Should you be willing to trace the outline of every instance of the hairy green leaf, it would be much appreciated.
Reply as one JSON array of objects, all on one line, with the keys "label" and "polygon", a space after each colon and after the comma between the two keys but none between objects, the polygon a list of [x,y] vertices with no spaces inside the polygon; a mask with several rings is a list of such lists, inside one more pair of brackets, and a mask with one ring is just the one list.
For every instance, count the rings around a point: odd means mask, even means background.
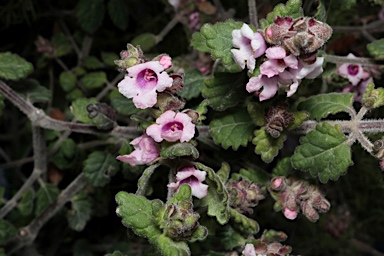
[{"label": "hairy green leaf", "polygon": [[283,146],[284,141],[286,140],[286,136],[285,134],[281,134],[279,138],[274,138],[267,133],[265,129],[265,126],[254,132],[255,137],[253,138],[252,143],[257,146],[255,148],[255,153],[261,155],[262,160],[267,163],[271,163],[275,156],[277,156],[279,151]]},{"label": "hairy green leaf", "polygon": [[274,7],[273,11],[269,13],[265,19],[260,20],[260,27],[261,29],[265,29],[266,27],[274,22],[274,18],[277,16],[283,17],[290,16],[294,18],[297,18],[303,16],[303,11],[301,7],[303,1],[299,0],[288,0],[286,4],[279,4]]},{"label": "hairy green leaf", "polygon": [[249,218],[235,210],[231,208],[230,209],[231,220],[235,222],[236,223],[235,227],[244,233],[248,235],[257,234],[259,231],[259,224],[254,220]]},{"label": "hairy green leaf", "polygon": [[245,99],[246,95],[245,87],[245,83],[247,78],[244,72],[242,75],[237,74],[223,73],[215,73],[214,77],[205,81],[205,87],[202,92],[203,97],[209,100],[209,104],[213,109],[218,111],[222,111],[228,108],[236,105]]},{"label": "hairy green leaf", "polygon": [[374,85],[373,83],[369,83],[363,96],[363,102],[364,106],[370,109],[378,108],[379,107],[384,105],[384,88],[380,87],[376,89],[374,89]]},{"label": "hairy green leaf", "polygon": [[281,176],[285,176],[285,177],[289,175],[289,173],[293,171],[293,168],[291,163],[291,159],[290,157],[286,157],[282,159],[281,159],[273,169],[272,172],[272,176],[274,177]]},{"label": "hairy green leaf", "polygon": [[204,37],[202,33],[198,32],[196,32],[192,35],[191,46],[193,47],[197,50],[202,52],[206,52],[209,53],[211,49],[207,46],[206,42],[207,42],[206,38]]},{"label": "hairy green leaf", "polygon": [[112,0],[108,2],[108,7],[107,5],[109,15],[114,24],[120,29],[122,30],[126,30],[128,26],[129,16],[129,9],[128,2],[123,0]]},{"label": "hairy green leaf", "polygon": [[352,164],[351,155],[351,149],[343,133],[338,125],[332,126],[327,123],[316,125],[316,130],[311,131],[305,136],[300,139],[301,145],[296,148],[293,156],[292,157],[292,164],[294,168],[304,171],[309,171],[311,175],[315,177],[317,176],[322,183],[326,183],[329,179],[336,180],[342,175],[346,173],[348,167]]},{"label": "hairy green leaf", "polygon": [[106,152],[100,151],[93,151],[87,158],[84,162],[84,166],[83,170],[85,178],[94,186],[97,187],[105,186],[110,181],[110,177],[116,174],[119,169],[119,162],[115,158],[115,157],[110,154]]},{"label": "hairy green leaf", "polygon": [[236,247],[240,247],[244,245],[246,241],[246,240],[243,235],[237,232],[231,225],[228,224],[219,229],[218,233],[216,236],[220,239],[221,243],[226,250],[232,250]]},{"label": "hairy green leaf", "polygon": [[39,216],[43,211],[47,209],[50,204],[54,202],[54,201],[57,197],[59,195],[60,191],[54,184],[46,183],[45,185],[40,187],[36,194],[35,211],[35,216]]},{"label": "hairy green leaf", "polygon": [[345,112],[352,107],[353,100],[354,94],[352,93],[331,93],[327,94],[322,94],[313,96],[301,102],[298,106],[298,110],[304,110],[310,113],[310,119],[315,119],[319,120],[326,117],[330,114],[335,114],[341,112]]},{"label": "hairy green leaf", "polygon": [[164,234],[159,235],[161,236],[156,237],[155,243],[158,248],[164,256],[189,256],[190,254],[190,250],[187,243],[183,241],[175,241],[170,238]]},{"label": "hairy green leaf", "polygon": [[91,218],[92,206],[90,199],[85,192],[80,192],[80,193],[74,196],[71,200],[71,208],[68,212],[67,217],[69,223],[69,227],[74,230],[78,231],[82,231],[89,220]]},{"label": "hairy green leaf", "polygon": [[384,59],[384,38],[382,39],[380,39],[368,44],[367,47],[368,50],[371,56],[372,56],[376,59]]},{"label": "hairy green leaf", "polygon": [[188,156],[192,156],[196,160],[199,156],[199,152],[192,144],[184,142],[186,143],[177,143],[165,148],[161,151],[161,157],[173,159],[179,157]]},{"label": "hairy green leaf", "polygon": [[17,229],[14,225],[7,221],[3,219],[0,219],[0,245],[2,245],[9,239],[17,234]]},{"label": "hairy green leaf", "polygon": [[21,215],[26,216],[30,215],[33,212],[34,200],[35,195],[34,190],[30,189],[25,193],[24,193],[21,199],[17,205],[18,210],[20,211]]},{"label": "hairy green leaf", "polygon": [[247,105],[247,110],[249,114],[249,115],[256,126],[261,126],[265,125],[266,122],[265,117],[265,107],[267,107],[263,104],[258,102],[248,102]]},{"label": "hairy green leaf", "polygon": [[88,89],[93,89],[101,87],[107,79],[106,74],[105,72],[91,72],[82,77],[80,81],[85,88]]},{"label": "hairy green leaf", "polygon": [[87,106],[92,103],[97,103],[97,100],[94,98],[79,98],[72,102],[71,110],[74,116],[78,121],[89,124],[92,124],[92,120],[90,119],[88,115]]},{"label": "hairy green leaf", "polygon": [[208,186],[208,192],[207,196],[200,200],[203,207],[204,206],[208,206],[208,210],[207,212],[208,216],[216,217],[217,222],[222,225],[228,222],[230,217],[229,212],[229,202],[228,193],[225,186],[223,182],[217,174],[210,168],[200,163],[194,163],[197,169],[207,172],[207,178],[205,182]]},{"label": "hairy green leaf", "polygon": [[75,74],[71,72],[67,71],[63,71],[60,75],[59,77],[59,81],[61,86],[65,92],[68,92],[75,88],[77,82],[77,78]]},{"label": "hairy green leaf", "polygon": [[19,79],[27,77],[29,74],[33,72],[33,65],[21,57],[19,55],[8,52],[2,52],[4,53],[0,53],[0,78],[2,78],[10,80],[19,80]]},{"label": "hairy green leaf", "polygon": [[309,119],[309,115],[308,112],[304,111],[297,111],[292,113],[294,118],[294,121],[288,125],[287,130],[289,131],[294,129],[300,126],[303,122],[308,120]]},{"label": "hairy green leaf", "polygon": [[236,150],[241,146],[247,146],[248,142],[252,139],[253,133],[255,126],[248,114],[246,110],[240,109],[239,111],[235,112],[228,113],[218,118],[213,119],[210,124],[209,130],[216,144],[221,144],[224,149],[231,147]]},{"label": "hairy green leaf", "polygon": [[82,29],[88,33],[93,34],[101,25],[103,21],[105,10],[104,1],[102,0],[80,0],[77,5],[76,8],[76,16],[78,20],[79,24]]},{"label": "hairy green leaf", "polygon": [[201,94],[202,91],[204,86],[204,77],[202,73],[199,70],[195,69],[187,69],[185,72],[183,89],[177,94],[187,100],[190,100],[197,97]]}]

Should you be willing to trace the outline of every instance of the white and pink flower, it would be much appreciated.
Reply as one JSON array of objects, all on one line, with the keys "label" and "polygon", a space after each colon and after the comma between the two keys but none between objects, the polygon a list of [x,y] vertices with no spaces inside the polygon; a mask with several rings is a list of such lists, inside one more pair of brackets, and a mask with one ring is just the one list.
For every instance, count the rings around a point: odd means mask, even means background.
[{"label": "white and pink flower", "polygon": [[137,108],[143,109],[154,106],[157,101],[157,92],[161,92],[168,88],[172,86],[173,80],[164,70],[169,63],[169,59],[165,59],[163,64],[158,61],[151,61],[133,66],[127,69],[128,74],[125,77],[118,85],[119,92],[128,98],[133,98],[133,102]]},{"label": "white and pink flower", "polygon": [[188,166],[178,170],[178,171],[176,175],[176,182],[171,183],[166,186],[169,186],[167,187],[172,189],[176,192],[182,184],[187,184],[191,187],[192,195],[200,199],[206,196],[207,195],[208,185],[201,183],[205,180],[206,176],[206,172],[198,170],[194,167],[192,166]]},{"label": "white and pink flower", "polygon": [[154,160],[160,156],[160,154],[157,145],[153,139],[145,134],[143,134],[143,135],[133,140],[130,144],[134,146],[135,150],[131,153],[127,155],[123,155],[116,157],[116,159],[126,163],[128,163],[132,166],[146,164]]},{"label": "white and pink flower", "polygon": [[164,140],[170,142],[174,142],[179,140],[181,142],[187,142],[193,138],[195,133],[195,126],[192,122],[191,117],[184,113],[177,113],[171,110],[167,110],[169,111],[164,112],[160,117],[156,119],[156,124],[152,124],[146,129],[146,133],[153,138],[156,142],[160,142]]},{"label": "white and pink flower", "polygon": [[264,63],[260,66],[260,70],[261,74],[265,75],[270,78],[281,73],[288,67],[293,69],[297,69],[298,67],[298,61],[297,57],[292,54],[288,55],[287,54],[285,49],[279,46],[275,46],[277,47],[272,47],[268,48],[265,52],[268,59],[267,61],[263,62]]},{"label": "white and pink flower", "polygon": [[246,245],[243,251],[242,252],[243,255],[246,256],[257,256],[254,245],[252,244],[246,244]]},{"label": "white and pink flower", "polygon": [[[343,64],[338,67],[338,74],[343,77],[347,79],[355,86],[362,80],[366,79],[369,77],[369,73],[365,71],[361,65],[353,64]],[[351,59],[356,59],[356,56],[355,56],[351,53],[346,56]]]},{"label": "white and pink flower", "polygon": [[266,43],[263,37],[260,33],[253,31],[247,24],[243,24],[242,28],[239,30],[232,30],[232,42],[233,46],[240,49],[232,49],[231,51],[233,55],[235,61],[240,68],[244,69],[246,65],[250,72],[252,73],[254,70],[256,62],[255,58],[257,58],[264,54],[267,47]]}]

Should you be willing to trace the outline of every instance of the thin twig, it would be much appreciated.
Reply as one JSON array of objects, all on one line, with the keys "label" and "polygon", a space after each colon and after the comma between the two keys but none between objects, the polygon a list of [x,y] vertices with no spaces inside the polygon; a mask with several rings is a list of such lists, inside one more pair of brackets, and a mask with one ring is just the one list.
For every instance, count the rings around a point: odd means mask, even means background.
[{"label": "thin twig", "polygon": [[375,64],[373,60],[369,58],[360,58],[362,57],[351,58],[343,56],[339,56],[324,54],[323,56],[326,61],[329,62],[339,64],[350,63],[354,64],[358,64],[366,66],[376,67],[380,65],[376,64]]},{"label": "thin twig", "polygon": [[252,25],[256,28],[256,31],[258,28],[258,17],[257,13],[256,0],[248,0],[248,7],[250,23]]},{"label": "thin twig", "polygon": [[351,239],[350,239],[349,243],[353,245],[353,246],[357,248],[361,251],[368,253],[371,255],[376,256],[384,256],[384,253],[382,253],[376,250],[369,245],[365,243],[354,238],[353,238]]},{"label": "thin twig", "polygon": [[156,37],[156,43],[158,43],[163,40],[166,35],[180,22],[180,18],[178,14],[176,14],[172,19],[163,29]]}]

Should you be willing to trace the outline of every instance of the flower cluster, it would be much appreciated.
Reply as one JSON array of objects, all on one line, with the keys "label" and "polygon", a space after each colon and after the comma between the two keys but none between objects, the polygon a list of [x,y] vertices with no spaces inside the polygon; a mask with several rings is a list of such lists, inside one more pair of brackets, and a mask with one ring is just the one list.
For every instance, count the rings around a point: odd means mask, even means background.
[{"label": "flower cluster", "polygon": [[286,246],[279,243],[287,239],[287,235],[285,233],[272,230],[265,230],[260,238],[253,243],[246,244],[246,245],[242,253],[245,256],[262,256],[269,255],[282,256],[289,255],[293,249],[289,246]]},{"label": "flower cluster", "polygon": [[[246,86],[246,90],[250,93],[254,93],[258,96],[260,101],[262,101],[272,98],[280,88],[284,89],[287,93],[288,97],[292,96],[297,90],[302,79],[306,78],[313,79],[323,72],[322,66],[324,58],[316,56],[318,49],[331,37],[332,29],[328,25],[318,21],[313,18],[303,17],[295,19],[291,17],[282,17],[276,16],[273,24],[259,32],[253,32],[249,26],[244,24],[240,30],[234,30],[232,33],[232,42],[233,46],[240,49],[232,49],[233,58],[240,68],[244,69],[246,65],[251,75],[257,74],[259,75],[251,77]],[[255,72],[256,58],[264,56],[263,61],[260,67],[260,73]]]},{"label": "flower cluster", "polygon": [[169,189],[170,188],[174,190],[176,193],[182,184],[187,184],[191,187],[192,195],[200,199],[206,196],[207,195],[208,185],[203,184],[202,181],[204,181],[206,177],[206,172],[198,170],[194,167],[192,166],[187,166],[178,170],[178,171],[176,175],[176,182],[173,182],[167,185]]},{"label": "flower cluster", "polygon": [[276,211],[281,209],[285,217],[292,220],[296,218],[300,210],[300,208],[303,213],[310,221],[315,222],[319,219],[319,213],[327,212],[330,208],[330,203],[325,199],[323,194],[320,192],[319,188],[304,181],[300,180],[288,179],[284,177],[276,177],[271,180],[269,191],[272,197],[276,200],[275,207]]},{"label": "flower cluster", "polygon": [[[348,79],[349,84],[345,86],[342,90],[342,92],[352,92],[356,94],[354,100],[361,102],[366,89],[368,84],[373,82],[370,72],[364,69],[362,65],[356,64],[340,64],[337,69],[337,73],[342,77]],[[357,58],[351,53],[346,56],[352,60]]]}]

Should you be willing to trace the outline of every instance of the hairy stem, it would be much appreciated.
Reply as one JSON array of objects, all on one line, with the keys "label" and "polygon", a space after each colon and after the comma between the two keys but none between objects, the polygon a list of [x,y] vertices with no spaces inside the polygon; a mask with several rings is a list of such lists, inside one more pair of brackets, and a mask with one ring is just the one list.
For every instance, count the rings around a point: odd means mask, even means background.
[{"label": "hairy stem", "polygon": [[373,60],[369,58],[360,58],[362,57],[351,58],[344,56],[339,56],[324,54],[323,56],[326,61],[329,62],[339,64],[349,63],[354,64],[358,64],[366,66],[376,67],[380,65],[376,64],[375,64]]},{"label": "hairy stem", "polygon": [[180,22],[180,18],[179,15],[176,14],[172,19],[163,29],[156,37],[156,43],[158,43],[163,40],[166,35]]},{"label": "hairy stem", "polygon": [[252,25],[256,28],[256,31],[258,28],[258,17],[257,13],[256,0],[248,0],[248,7],[250,23]]}]

